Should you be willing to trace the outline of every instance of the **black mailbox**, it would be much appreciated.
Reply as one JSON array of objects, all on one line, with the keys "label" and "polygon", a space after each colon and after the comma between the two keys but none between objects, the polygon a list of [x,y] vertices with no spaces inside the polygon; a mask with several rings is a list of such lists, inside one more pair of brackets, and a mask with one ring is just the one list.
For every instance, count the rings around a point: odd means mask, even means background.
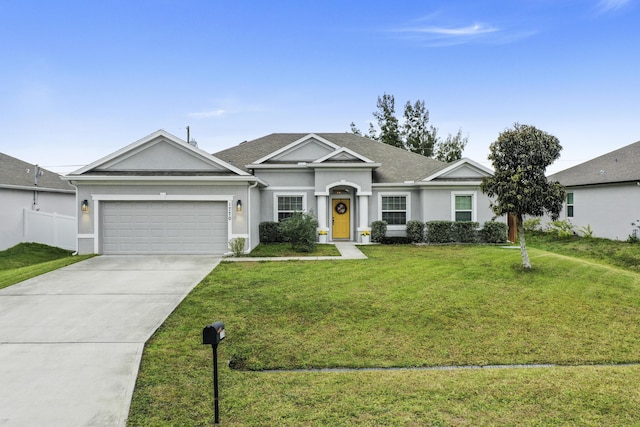
[{"label": "black mailbox", "polygon": [[203,345],[209,344],[215,346],[217,346],[225,337],[225,331],[224,324],[218,321],[211,324],[203,328]]},{"label": "black mailbox", "polygon": [[218,386],[218,372],[217,349],[218,345],[225,337],[225,328],[223,322],[217,321],[204,327],[202,332],[203,340],[203,345],[211,345],[213,353],[213,376],[214,398],[214,410],[215,418],[214,423],[219,424],[219,406],[218,399],[219,401]]}]

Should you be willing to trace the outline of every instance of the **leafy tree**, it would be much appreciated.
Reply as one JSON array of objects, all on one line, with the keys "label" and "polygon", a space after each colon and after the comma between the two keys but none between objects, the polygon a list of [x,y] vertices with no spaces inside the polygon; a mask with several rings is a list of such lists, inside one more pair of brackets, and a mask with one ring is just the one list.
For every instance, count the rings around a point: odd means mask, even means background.
[{"label": "leafy tree", "polygon": [[468,142],[468,137],[462,137],[462,131],[461,128],[455,136],[450,135],[443,141],[437,141],[435,157],[438,160],[449,163],[461,159],[463,151]]},{"label": "leafy tree", "polygon": [[429,157],[434,157],[441,161],[448,162],[459,160],[468,141],[468,137],[463,138],[461,129],[455,136],[449,135],[443,142],[438,135],[438,129],[429,123],[429,112],[426,108],[423,100],[417,100],[414,105],[409,101],[405,104],[404,115],[404,122],[401,127],[395,115],[395,101],[394,96],[385,94],[377,99],[378,111],[372,113],[377,120],[380,132],[379,135],[373,123],[369,123],[369,129],[366,135],[351,122],[350,127],[351,133],[381,142]]},{"label": "leafy tree", "polygon": [[369,123],[369,128],[368,133],[367,135],[363,135],[362,131],[356,126],[354,122],[350,122],[350,129],[353,134],[360,136],[364,136],[370,139],[378,141],[380,139],[377,135],[376,129],[372,123]]},{"label": "leafy tree", "polygon": [[496,215],[513,214],[517,219],[523,265],[524,269],[530,269],[531,265],[526,248],[525,235],[523,221],[525,216],[542,216],[547,212],[553,220],[557,219],[566,195],[565,189],[557,182],[549,182],[545,175],[546,168],[560,157],[561,145],[556,137],[529,125],[521,125],[516,123],[513,129],[508,129],[501,133],[496,141],[491,144],[489,158],[492,162],[495,171],[492,177],[484,178],[481,187],[482,191],[496,200],[491,202],[491,208]]},{"label": "leafy tree", "polygon": [[416,153],[429,157],[434,156],[434,149],[437,139],[437,129],[432,126],[428,127],[429,119],[429,112],[425,107],[424,101],[418,100],[413,106],[409,100],[405,105],[404,116],[405,121],[403,125],[402,134],[404,137],[404,145],[407,150]]},{"label": "leafy tree", "polygon": [[[373,113],[374,117],[378,120],[378,124],[380,129],[380,134],[378,138],[380,142],[397,147],[404,148],[404,144],[401,138],[398,119],[395,116],[395,101],[393,95],[388,95],[385,93],[382,97],[378,97],[377,104],[378,111]],[[372,125],[370,127],[371,130]]]},{"label": "leafy tree", "polygon": [[373,124],[371,123],[369,123],[369,127],[368,134],[367,133],[366,137],[373,140],[378,141],[380,140],[378,136],[375,128]]}]

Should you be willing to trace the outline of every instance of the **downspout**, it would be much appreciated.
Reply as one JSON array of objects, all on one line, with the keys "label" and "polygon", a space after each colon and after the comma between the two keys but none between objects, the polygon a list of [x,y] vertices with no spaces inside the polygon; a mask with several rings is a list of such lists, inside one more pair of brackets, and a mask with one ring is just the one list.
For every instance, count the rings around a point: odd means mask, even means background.
[{"label": "downspout", "polygon": [[251,240],[252,236],[251,227],[251,218],[252,214],[251,203],[251,189],[256,188],[258,184],[258,180],[254,184],[248,187],[247,202],[248,213],[247,224],[247,229],[249,238],[248,239],[248,247],[252,249]]}]

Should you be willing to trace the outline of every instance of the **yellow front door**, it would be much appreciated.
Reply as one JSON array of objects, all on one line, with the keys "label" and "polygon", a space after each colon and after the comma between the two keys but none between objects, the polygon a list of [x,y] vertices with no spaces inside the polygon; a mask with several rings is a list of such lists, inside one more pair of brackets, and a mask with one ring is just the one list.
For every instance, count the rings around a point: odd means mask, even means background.
[{"label": "yellow front door", "polygon": [[332,212],[333,222],[332,235],[333,239],[350,239],[350,199],[333,199],[332,204]]}]

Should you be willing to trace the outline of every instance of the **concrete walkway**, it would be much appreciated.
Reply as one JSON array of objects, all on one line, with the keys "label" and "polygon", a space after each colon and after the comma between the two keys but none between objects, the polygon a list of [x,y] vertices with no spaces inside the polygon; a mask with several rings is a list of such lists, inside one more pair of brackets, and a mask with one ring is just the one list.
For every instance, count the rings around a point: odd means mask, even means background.
[{"label": "concrete walkway", "polygon": [[367,256],[363,254],[353,242],[334,242],[335,245],[341,255],[339,256],[311,256],[289,257],[233,257],[225,258],[224,261],[237,262],[275,261],[298,260],[308,261],[327,260],[342,260],[363,259],[367,259]]},{"label": "concrete walkway", "polygon": [[220,259],[209,256],[100,256],[81,262],[0,290],[0,426],[125,426],[144,344],[188,293],[217,265]]}]

